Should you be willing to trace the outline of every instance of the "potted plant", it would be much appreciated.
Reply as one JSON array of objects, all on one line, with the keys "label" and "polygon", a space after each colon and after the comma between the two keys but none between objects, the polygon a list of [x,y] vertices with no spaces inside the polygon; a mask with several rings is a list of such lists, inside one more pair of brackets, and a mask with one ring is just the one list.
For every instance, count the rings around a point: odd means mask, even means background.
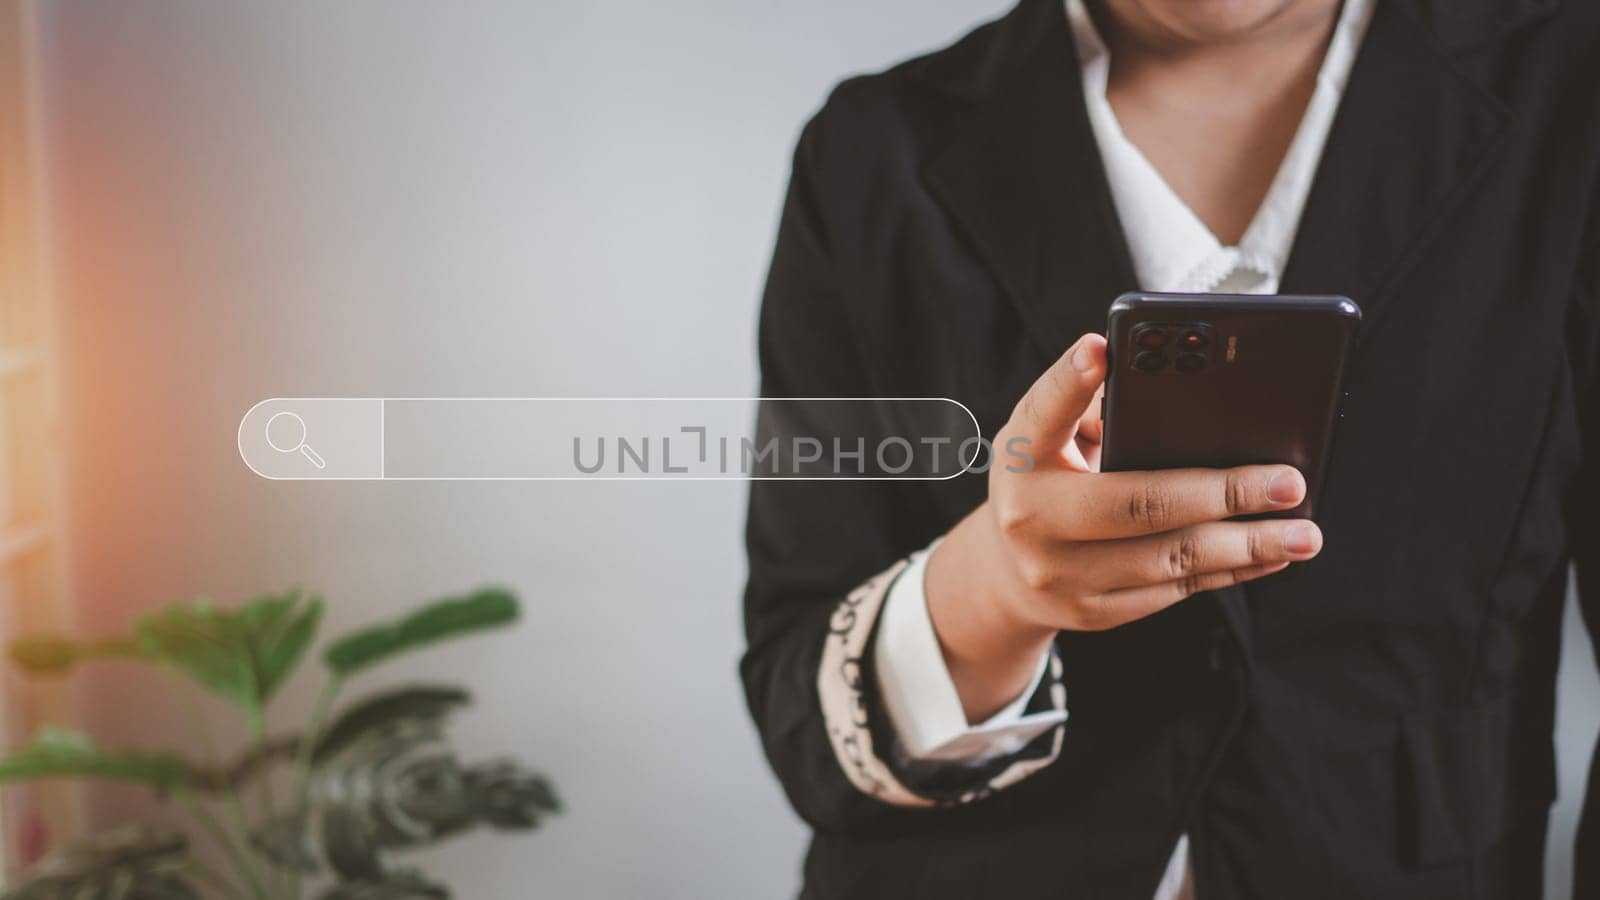
[{"label": "potted plant", "polygon": [[[401,900],[449,897],[447,888],[396,862],[393,854],[480,827],[529,830],[560,806],[548,781],[512,760],[463,763],[448,740],[448,717],[471,700],[457,685],[413,684],[365,696],[334,711],[348,682],[379,664],[423,647],[510,624],[519,614],[515,596],[497,588],[432,602],[395,621],[362,629],[332,641],[322,651],[325,685],[303,731],[273,734],[268,727],[268,703],[309,651],[321,621],[322,601],[295,589],[224,610],[203,601],[176,604],[138,619],[131,635],[118,640],[78,641],[59,636],[34,636],[12,642],[10,659],[28,675],[58,678],[95,659],[136,660],[169,674],[193,724],[198,755],[153,748],[100,748],[85,734],[45,727],[28,745],[0,760],[0,782],[53,778],[87,778],[137,783],[182,806],[192,817],[195,835],[137,824],[89,836],[46,858],[0,900],[182,900],[206,896],[260,900],[300,899],[311,880],[319,883],[321,900]],[[191,685],[226,699],[246,721],[249,745],[224,760],[212,744],[210,724],[193,698]],[[220,865],[209,864],[197,851],[200,837],[214,845]]]}]

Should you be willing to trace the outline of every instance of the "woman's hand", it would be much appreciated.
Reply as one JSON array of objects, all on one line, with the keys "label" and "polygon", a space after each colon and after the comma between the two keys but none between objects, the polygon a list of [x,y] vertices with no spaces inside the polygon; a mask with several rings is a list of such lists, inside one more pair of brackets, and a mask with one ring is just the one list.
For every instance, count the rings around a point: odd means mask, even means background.
[{"label": "woman's hand", "polygon": [[1109,473],[1098,473],[1100,426],[1097,397],[1106,374],[1105,339],[1093,333],[1082,338],[1032,385],[994,441],[988,500],[957,525],[932,553],[925,577],[929,611],[969,721],[983,720],[1015,699],[1032,681],[1040,657],[1059,630],[1103,631],[1149,615],[1196,593],[1259,578],[1318,554],[1322,533],[1308,520],[1225,521],[1237,516],[1293,508],[1302,501],[1307,485],[1297,469],[1279,465]]}]

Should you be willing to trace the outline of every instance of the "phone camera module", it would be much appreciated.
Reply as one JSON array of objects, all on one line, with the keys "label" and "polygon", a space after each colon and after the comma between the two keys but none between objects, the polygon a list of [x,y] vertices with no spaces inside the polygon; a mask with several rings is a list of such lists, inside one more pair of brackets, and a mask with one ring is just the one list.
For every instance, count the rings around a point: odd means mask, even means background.
[{"label": "phone camera module", "polygon": [[1180,347],[1187,350],[1198,350],[1207,346],[1210,341],[1209,335],[1204,330],[1197,328],[1189,328],[1182,332],[1178,342]]},{"label": "phone camera module", "polygon": [[1168,334],[1164,327],[1157,325],[1146,325],[1136,330],[1133,336],[1133,342],[1139,348],[1145,350],[1159,350],[1165,347],[1168,341]]},{"label": "phone camera module", "polygon": [[1205,354],[1193,352],[1185,352],[1178,355],[1176,361],[1176,367],[1179,372],[1185,374],[1196,374],[1207,368],[1208,360]]},{"label": "phone camera module", "polygon": [[1144,350],[1136,355],[1133,361],[1134,368],[1145,373],[1153,373],[1158,372],[1165,368],[1167,363],[1167,356],[1159,350]]}]

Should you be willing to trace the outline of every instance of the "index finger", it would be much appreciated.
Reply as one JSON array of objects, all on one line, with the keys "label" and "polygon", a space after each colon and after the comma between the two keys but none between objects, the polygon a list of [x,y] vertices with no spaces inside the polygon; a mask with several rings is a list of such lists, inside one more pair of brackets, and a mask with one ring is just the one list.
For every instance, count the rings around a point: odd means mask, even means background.
[{"label": "index finger", "polygon": [[1140,536],[1245,515],[1286,510],[1295,507],[1305,498],[1306,481],[1294,467],[1283,465],[1255,465],[1224,469],[1203,468],[1105,473],[1071,473],[1073,502],[1063,513],[1061,536],[1069,540],[1102,540]]}]

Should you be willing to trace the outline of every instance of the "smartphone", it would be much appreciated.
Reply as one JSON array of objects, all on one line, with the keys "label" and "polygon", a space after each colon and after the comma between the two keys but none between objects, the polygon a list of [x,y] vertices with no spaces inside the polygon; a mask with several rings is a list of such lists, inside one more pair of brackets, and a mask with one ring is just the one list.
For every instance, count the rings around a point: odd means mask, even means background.
[{"label": "smartphone", "polygon": [[1344,374],[1361,315],[1357,304],[1342,296],[1320,296],[1130,293],[1116,299],[1108,313],[1108,374],[1103,402],[1102,472],[1280,463],[1297,467],[1307,480],[1306,500],[1297,508],[1272,515],[1311,518],[1344,397]]}]

